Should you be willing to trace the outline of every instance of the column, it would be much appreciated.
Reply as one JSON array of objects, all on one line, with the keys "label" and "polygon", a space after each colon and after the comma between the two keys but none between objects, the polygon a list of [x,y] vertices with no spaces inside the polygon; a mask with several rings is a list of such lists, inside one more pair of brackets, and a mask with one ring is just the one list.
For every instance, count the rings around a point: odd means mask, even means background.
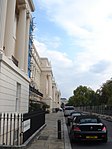
[{"label": "column", "polygon": [[54,97],[55,93],[55,89],[54,84],[52,88],[52,93],[53,101],[55,101],[55,95]]},{"label": "column", "polygon": [[52,80],[51,75],[48,75],[48,94],[51,99],[52,99]]},{"label": "column", "polygon": [[6,15],[7,5],[7,0],[0,0],[0,52],[3,53],[4,40],[5,28]]},{"label": "column", "polygon": [[53,104],[53,108],[55,108],[55,86],[53,84],[52,92]]},{"label": "column", "polygon": [[26,35],[25,37],[26,29],[26,5],[24,4],[20,6],[19,9],[20,10],[19,15],[18,25],[17,34],[17,38],[16,53],[16,57],[19,63],[19,65],[18,65],[21,70],[24,70],[24,57],[25,51],[24,53],[25,49],[25,39]]},{"label": "column", "polygon": [[28,58],[29,44],[29,33],[30,25],[30,21],[31,17],[29,11],[27,14],[26,27],[26,36],[25,49],[25,55],[24,53],[25,57],[24,60],[25,58],[24,65],[24,69],[27,74],[28,72]]},{"label": "column", "polygon": [[5,36],[5,40],[4,38],[5,42],[4,41],[5,49],[5,55],[10,58],[12,59],[12,55],[14,54],[14,43],[13,39],[14,41],[13,36],[14,21],[15,14],[16,0],[8,0],[7,4],[8,2],[7,9],[7,16],[6,25]]}]

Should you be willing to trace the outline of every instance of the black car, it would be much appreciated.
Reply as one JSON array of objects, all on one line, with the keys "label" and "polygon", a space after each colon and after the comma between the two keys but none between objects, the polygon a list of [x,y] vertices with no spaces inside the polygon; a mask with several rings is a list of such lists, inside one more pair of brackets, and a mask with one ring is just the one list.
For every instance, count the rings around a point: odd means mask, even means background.
[{"label": "black car", "polygon": [[82,116],[75,117],[74,121],[72,123],[70,130],[70,137],[71,141],[86,141],[84,140],[91,141],[97,141],[95,140],[100,141],[107,142],[107,129],[106,127],[102,122],[100,118],[94,115],[80,115]]}]

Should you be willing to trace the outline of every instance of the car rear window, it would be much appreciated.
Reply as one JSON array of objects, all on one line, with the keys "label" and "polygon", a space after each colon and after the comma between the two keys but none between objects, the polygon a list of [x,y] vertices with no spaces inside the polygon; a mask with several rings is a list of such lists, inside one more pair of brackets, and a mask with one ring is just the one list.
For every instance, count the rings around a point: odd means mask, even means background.
[{"label": "car rear window", "polygon": [[80,124],[85,123],[99,123],[100,122],[99,119],[95,118],[84,118],[80,119],[79,123],[82,123]]},{"label": "car rear window", "polygon": [[81,115],[81,113],[73,113],[72,116],[77,116]]},{"label": "car rear window", "polygon": [[66,108],[64,109],[66,110],[74,110],[74,108],[70,107]]}]

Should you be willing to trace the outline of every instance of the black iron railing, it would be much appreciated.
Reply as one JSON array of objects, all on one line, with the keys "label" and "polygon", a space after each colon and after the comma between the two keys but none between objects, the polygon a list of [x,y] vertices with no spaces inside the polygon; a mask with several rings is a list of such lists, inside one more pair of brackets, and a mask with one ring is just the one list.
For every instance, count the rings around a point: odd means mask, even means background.
[{"label": "black iron railing", "polygon": [[23,142],[24,142],[31,136],[41,127],[45,124],[45,112],[43,110],[40,110],[36,111],[24,114],[23,117],[24,124],[26,121],[27,127],[27,132],[26,130],[23,134]]},{"label": "black iron railing", "polygon": [[1,113],[0,116],[0,146],[15,146],[21,145],[30,137],[40,128],[45,125],[45,112],[43,110],[39,110],[37,111],[23,114],[17,113]]},{"label": "black iron railing", "polygon": [[106,105],[101,105],[97,106],[84,106],[76,107],[77,110],[85,111],[90,112],[101,114],[112,116],[112,106]]}]

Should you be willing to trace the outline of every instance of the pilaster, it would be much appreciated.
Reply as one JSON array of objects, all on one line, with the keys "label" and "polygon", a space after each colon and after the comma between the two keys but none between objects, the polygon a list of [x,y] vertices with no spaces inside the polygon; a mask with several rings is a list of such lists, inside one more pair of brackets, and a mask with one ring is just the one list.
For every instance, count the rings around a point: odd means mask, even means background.
[{"label": "pilaster", "polygon": [[13,44],[14,46],[14,40],[13,42],[14,39],[13,38],[14,34],[13,36],[14,21],[15,14],[16,0],[8,0],[7,11],[6,27],[5,30],[5,39],[3,40],[5,40],[4,44],[5,48],[5,55],[10,58],[12,59],[12,55],[14,55],[14,48]]},{"label": "pilaster", "polygon": [[52,79],[51,75],[48,75],[48,96],[52,98]]},{"label": "pilaster", "polygon": [[29,11],[27,12],[26,25],[26,35],[25,46],[25,50],[24,53],[25,51],[24,57],[25,55],[24,61],[25,59],[24,64],[24,69],[27,74],[28,72],[28,55],[29,41],[29,34],[30,24],[31,16]]},{"label": "pilaster", "polygon": [[5,27],[6,16],[7,6],[7,0],[0,0],[0,53],[3,53],[4,41]]},{"label": "pilaster", "polygon": [[26,4],[22,4],[24,5],[20,5],[19,8],[19,18],[18,22],[17,35],[17,41],[16,52],[16,56],[19,63],[19,68],[22,70],[24,70],[24,61],[25,55],[24,57],[25,51],[25,43],[26,35],[25,37],[26,29]]}]

